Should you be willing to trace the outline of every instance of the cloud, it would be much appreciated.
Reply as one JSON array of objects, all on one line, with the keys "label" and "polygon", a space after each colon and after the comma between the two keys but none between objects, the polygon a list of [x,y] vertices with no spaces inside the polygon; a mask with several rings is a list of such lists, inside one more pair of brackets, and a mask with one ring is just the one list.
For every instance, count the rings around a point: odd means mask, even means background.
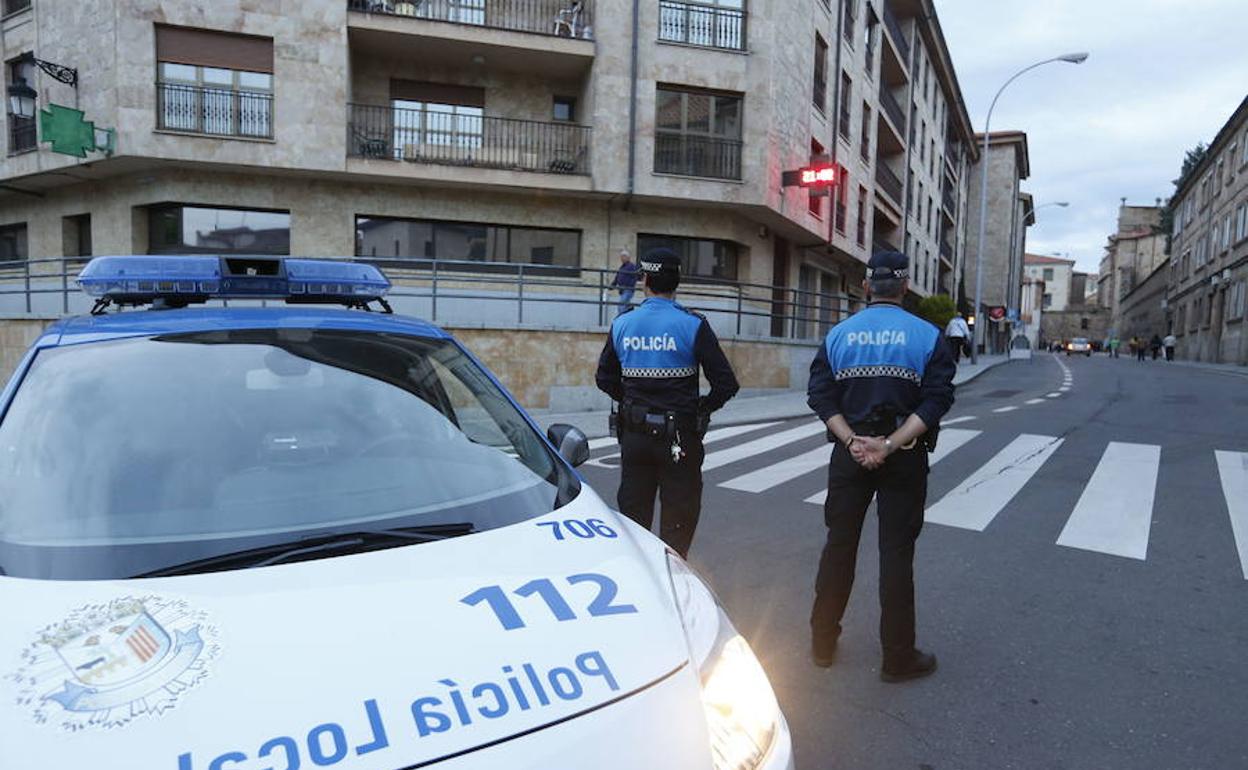
[{"label": "cloud", "polygon": [[993,129],[1016,129],[1028,132],[1032,175],[1024,184],[1037,202],[1069,201],[1069,208],[1046,208],[1028,235],[1028,250],[1038,253],[1070,252],[1081,270],[1096,270],[1107,238],[1115,229],[1120,198],[1143,205],[1170,196],[1185,151],[1200,141],[1209,142],[1248,92],[1248,53],[1241,36],[1248,27],[1248,4],[1242,0],[1009,0],[938,0],[938,11],[973,123],[981,131],[987,109],[998,87],[1025,65],[1067,52],[1085,50],[1092,54],[1084,65],[1050,64],[1022,76],[1004,92],[993,113]]}]

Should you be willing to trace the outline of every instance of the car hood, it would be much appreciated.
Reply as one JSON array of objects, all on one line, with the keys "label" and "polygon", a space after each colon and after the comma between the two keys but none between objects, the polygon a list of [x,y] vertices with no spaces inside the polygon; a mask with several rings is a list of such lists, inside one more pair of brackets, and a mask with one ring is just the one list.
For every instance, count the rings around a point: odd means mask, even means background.
[{"label": "car hood", "polygon": [[0,768],[89,767],[94,769],[249,770],[290,767],[405,768],[465,754],[608,707],[673,675],[688,663],[688,651],[671,593],[662,543],[608,509],[587,486],[574,502],[549,516],[466,537],[360,554],[256,569],[143,580],[69,582],[0,578],[0,736]]}]

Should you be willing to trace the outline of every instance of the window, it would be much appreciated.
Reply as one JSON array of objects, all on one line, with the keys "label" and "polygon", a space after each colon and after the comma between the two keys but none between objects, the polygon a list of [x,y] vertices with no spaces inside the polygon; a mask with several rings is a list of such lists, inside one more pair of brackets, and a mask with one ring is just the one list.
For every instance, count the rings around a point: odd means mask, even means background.
[{"label": "window", "polygon": [[814,73],[813,82],[813,104],[821,112],[825,111],[826,107],[827,77],[828,45],[820,35],[816,32],[815,39]]},{"label": "window", "polygon": [[746,49],[744,0],[697,0],[693,3],[682,0],[660,0],[659,40],[707,47],[740,50]]},{"label": "window", "polygon": [[1239,319],[1244,317],[1245,313],[1245,296],[1248,285],[1245,281],[1241,280],[1233,284],[1230,290],[1227,300],[1228,314],[1228,318],[1233,319]]},{"label": "window", "polygon": [[31,0],[4,0],[3,5],[3,16],[11,15],[30,8],[31,4]]},{"label": "window", "polygon": [[157,129],[226,136],[273,138],[273,51],[271,39],[204,30],[158,25],[156,29],[157,71]]},{"label": "window", "polygon": [[859,246],[865,246],[866,240],[867,191],[865,187],[861,186],[859,188],[857,221],[857,242]]},{"label": "window", "polygon": [[178,204],[159,204],[149,208],[149,254],[243,254],[288,255],[290,242],[290,218],[289,211],[248,209],[236,209]]},{"label": "window", "polygon": [[1081,317],[1080,322],[1080,326],[1081,330],[1089,330],[1089,319],[1086,317]]},{"label": "window", "polygon": [[1236,235],[1235,242],[1248,238],[1248,202],[1239,206],[1236,213],[1237,220]]},{"label": "window", "polygon": [[866,22],[864,26],[864,65],[866,74],[868,78],[872,78],[874,74],[876,28],[878,24],[878,18],[868,4]]},{"label": "window", "polygon": [[860,154],[863,160],[869,162],[871,145],[871,129],[872,125],[871,120],[872,115],[870,105],[864,101],[862,108],[861,134],[860,145]]},{"label": "window", "polygon": [[552,119],[556,121],[571,122],[575,122],[576,118],[576,99],[571,97],[564,97],[556,96],[553,99]]},{"label": "window", "polygon": [[441,260],[464,262],[549,265],[553,267],[576,268],[580,266],[581,230],[538,228],[468,222],[361,216],[356,216],[356,256],[366,257]]},{"label": "window", "polygon": [[842,29],[845,40],[852,46],[854,38],[855,10],[858,0],[843,0],[843,14]]},{"label": "window", "polygon": [[[9,129],[8,146],[8,154],[12,155],[37,149],[36,117],[21,117],[13,113],[13,99],[6,98],[7,120]],[[36,87],[34,62],[13,60],[5,64],[6,86],[25,84],[32,89]]]},{"label": "window", "polygon": [[926,162],[926,123],[920,122],[919,139],[920,162]]},{"label": "window", "polygon": [[27,226],[24,222],[0,226],[0,264],[21,262],[29,258],[27,236]]},{"label": "window", "polygon": [[937,153],[936,152],[936,142],[934,138],[930,140],[929,163],[929,174],[933,179],[937,178],[935,173]]},{"label": "window", "polygon": [[1042,272],[1044,281],[1049,282],[1054,280],[1054,268],[1044,268]]},{"label": "window", "polygon": [[835,185],[834,189],[837,197],[835,207],[835,217],[834,226],[837,232],[841,233],[842,235],[846,234],[847,222],[848,192],[847,175],[843,167],[838,167],[838,179],[840,183]]},{"label": "window", "polygon": [[92,246],[91,217],[89,213],[80,215],[63,217],[62,224],[63,254],[67,257],[87,257],[92,256]]},{"label": "window", "polygon": [[687,90],[659,86],[656,101],[655,172],[723,179],[741,179],[742,99],[741,95]]},{"label": "window", "polygon": [[[823,213],[823,201],[828,197],[826,188],[822,189],[816,189],[812,188],[808,190],[808,209],[811,214],[822,219]],[[813,138],[811,140],[810,152],[812,160],[824,154],[824,148],[822,144]]]},{"label": "window", "polygon": [[851,118],[852,80],[848,74],[842,72],[838,124],[838,131],[841,137],[848,141],[851,136],[851,129],[850,124]]},{"label": "window", "polygon": [[736,280],[740,247],[736,243],[729,241],[654,234],[637,234],[637,246],[640,254],[644,254],[655,248],[667,248],[673,250],[682,260],[682,273],[685,278],[703,278],[727,280]]},{"label": "window", "polygon": [[1044,293],[1042,299],[1042,308],[1047,309],[1051,307],[1053,299],[1052,293]]}]

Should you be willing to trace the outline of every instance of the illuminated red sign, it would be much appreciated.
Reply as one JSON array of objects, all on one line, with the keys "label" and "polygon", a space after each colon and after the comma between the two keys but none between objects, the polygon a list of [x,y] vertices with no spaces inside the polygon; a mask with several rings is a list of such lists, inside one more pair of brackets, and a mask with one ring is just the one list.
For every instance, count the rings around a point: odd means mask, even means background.
[{"label": "illuminated red sign", "polygon": [[835,184],[836,178],[836,172],[835,167],[829,166],[806,168],[800,170],[799,184],[803,187],[820,186]]}]

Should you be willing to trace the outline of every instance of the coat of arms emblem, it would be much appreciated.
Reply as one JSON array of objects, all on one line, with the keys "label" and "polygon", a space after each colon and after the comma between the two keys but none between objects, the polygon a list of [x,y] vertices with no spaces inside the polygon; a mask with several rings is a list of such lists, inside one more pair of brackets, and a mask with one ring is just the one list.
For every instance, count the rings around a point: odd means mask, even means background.
[{"label": "coat of arms emblem", "polygon": [[22,666],[12,677],[19,686],[18,704],[28,706],[39,723],[59,723],[64,729],[75,731],[91,727],[118,727],[144,715],[160,714],[176,705],[180,698],[208,675],[210,664],[219,651],[216,629],[207,622],[206,614],[180,599],[146,596],[122,598],[79,608],[62,620],[45,627],[21,654]]}]

